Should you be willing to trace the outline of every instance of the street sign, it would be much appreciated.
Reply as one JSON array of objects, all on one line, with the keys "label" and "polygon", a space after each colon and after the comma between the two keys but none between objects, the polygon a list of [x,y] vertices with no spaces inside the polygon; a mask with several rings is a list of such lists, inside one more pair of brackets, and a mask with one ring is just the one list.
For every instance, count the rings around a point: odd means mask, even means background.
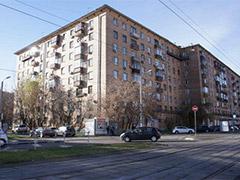
[{"label": "street sign", "polygon": [[196,112],[197,110],[198,112],[198,106],[194,105],[193,107],[192,105],[192,111]]}]

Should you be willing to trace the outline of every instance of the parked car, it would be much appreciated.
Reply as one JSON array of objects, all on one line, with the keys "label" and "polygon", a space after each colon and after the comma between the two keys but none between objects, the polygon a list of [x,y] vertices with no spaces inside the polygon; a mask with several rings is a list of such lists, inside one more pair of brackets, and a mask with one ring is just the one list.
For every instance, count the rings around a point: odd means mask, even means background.
[{"label": "parked car", "polygon": [[214,125],[215,126],[210,126],[209,128],[211,132],[219,132],[220,130],[220,126]]},{"label": "parked car", "polygon": [[211,132],[211,129],[206,125],[202,125],[197,128],[197,132],[201,133],[204,132]]},{"label": "parked car", "polygon": [[60,136],[64,136],[64,133],[66,137],[71,137],[75,136],[76,133],[74,127],[70,126],[61,126],[63,127],[59,127],[57,131],[57,135]]},{"label": "parked car", "polygon": [[233,127],[233,125],[229,127],[231,131],[239,132],[240,130],[238,126],[234,125]]},{"label": "parked car", "polygon": [[1,129],[0,130],[0,147],[2,147],[6,145],[7,145],[8,141],[8,138],[6,133]]},{"label": "parked car", "polygon": [[57,136],[57,134],[55,130],[57,128],[44,128],[40,127],[38,128],[33,130],[30,135],[32,136],[30,137],[34,137],[36,135],[38,137],[53,137]]},{"label": "parked car", "polygon": [[138,128],[135,128],[137,129],[127,131],[121,134],[120,136],[121,140],[126,141],[124,142],[129,142],[133,140],[150,140],[154,142],[156,142],[159,138],[160,140],[161,135],[159,130],[157,128],[149,127],[142,127]]},{"label": "parked car", "polygon": [[26,125],[22,124],[21,125],[17,125],[12,128],[12,132],[18,134],[25,134],[29,132],[29,129]]},{"label": "parked car", "polygon": [[195,132],[194,129],[189,128],[184,126],[177,126],[173,129],[172,133],[176,134],[185,133],[191,134]]}]

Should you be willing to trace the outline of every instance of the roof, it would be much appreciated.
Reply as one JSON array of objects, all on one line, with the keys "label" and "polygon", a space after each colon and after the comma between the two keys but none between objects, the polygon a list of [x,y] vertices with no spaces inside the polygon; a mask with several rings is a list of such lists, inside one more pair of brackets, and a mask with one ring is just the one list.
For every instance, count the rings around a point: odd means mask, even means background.
[{"label": "roof", "polygon": [[14,54],[18,55],[26,51],[31,48],[31,47],[39,44],[46,41],[60,33],[64,32],[67,28],[68,29],[73,26],[77,24],[85,19],[89,18],[89,17],[101,12],[102,12],[105,10],[110,10],[129,20],[147,30],[155,35],[159,37],[165,41],[173,45],[174,46],[179,47],[167,39],[161,36],[155,32],[138,22],[132,19],[125,15],[113,8],[105,4],[106,5],[104,5],[89,13],[75,20],[70,23],[69,23],[53,32],[43,37],[32,43],[17,51]]},{"label": "roof", "polygon": [[218,61],[228,68],[229,70],[237,76],[238,76],[239,79],[240,77],[240,75],[238,74],[234,71],[227,65],[224,63],[209,51],[200,44],[197,44],[190,46],[184,48],[197,47],[198,47],[202,49],[208,53],[212,56]]}]

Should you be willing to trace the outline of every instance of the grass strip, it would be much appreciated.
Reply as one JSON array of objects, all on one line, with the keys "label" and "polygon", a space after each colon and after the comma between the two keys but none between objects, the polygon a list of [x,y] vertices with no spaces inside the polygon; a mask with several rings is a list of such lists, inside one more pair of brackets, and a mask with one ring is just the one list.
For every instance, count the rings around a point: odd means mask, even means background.
[{"label": "grass strip", "polygon": [[42,149],[32,150],[14,151],[16,152],[8,151],[4,151],[0,152],[0,165],[3,164],[12,164],[32,161],[47,160],[59,159],[63,158],[87,156],[98,155],[107,154],[111,154],[116,152],[120,152],[134,150],[144,149],[149,148],[153,146],[153,144],[144,142],[140,142],[138,143],[132,143],[110,144],[98,144],[80,145],[72,147],[66,148],[62,148],[58,147]]}]

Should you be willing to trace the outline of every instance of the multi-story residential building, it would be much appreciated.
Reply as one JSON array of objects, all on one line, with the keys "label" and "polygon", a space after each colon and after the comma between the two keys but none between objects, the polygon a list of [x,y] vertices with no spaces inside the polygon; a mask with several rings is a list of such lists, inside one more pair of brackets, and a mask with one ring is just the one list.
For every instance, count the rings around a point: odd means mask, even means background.
[{"label": "multi-story residential building", "polygon": [[152,70],[150,75],[143,76],[143,83],[156,89],[156,97],[161,102],[158,120],[162,123],[169,120],[178,118],[177,113],[182,104],[190,104],[211,103],[212,111],[216,115],[215,120],[226,119],[230,119],[233,112],[239,114],[239,81],[240,77],[200,45],[183,48],[178,46],[139,23],[110,7],[105,5],[92,12],[55,31],[18,51],[15,53],[18,57],[17,68],[17,81],[19,84],[24,78],[42,74],[46,89],[53,89],[61,84],[66,90],[73,89],[76,91],[76,98],[80,98],[91,95],[98,104],[101,104],[102,98],[105,98],[113,80],[136,81],[140,80],[140,73]]}]

